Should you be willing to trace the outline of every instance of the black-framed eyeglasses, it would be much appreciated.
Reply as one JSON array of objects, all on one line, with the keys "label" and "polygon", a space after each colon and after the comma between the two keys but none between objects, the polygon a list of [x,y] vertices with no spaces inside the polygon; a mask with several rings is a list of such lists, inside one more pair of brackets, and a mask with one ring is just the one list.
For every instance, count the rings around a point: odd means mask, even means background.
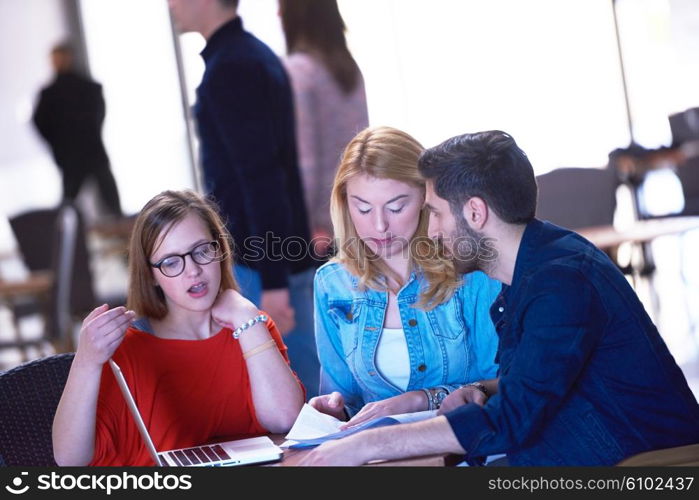
[{"label": "black-framed eyeglasses", "polygon": [[151,267],[159,269],[162,274],[167,277],[175,277],[180,275],[185,269],[185,258],[189,255],[194,262],[201,265],[206,265],[216,261],[221,261],[223,258],[219,241],[209,241],[196,246],[191,250],[185,254],[168,256],[155,263],[150,263]]}]

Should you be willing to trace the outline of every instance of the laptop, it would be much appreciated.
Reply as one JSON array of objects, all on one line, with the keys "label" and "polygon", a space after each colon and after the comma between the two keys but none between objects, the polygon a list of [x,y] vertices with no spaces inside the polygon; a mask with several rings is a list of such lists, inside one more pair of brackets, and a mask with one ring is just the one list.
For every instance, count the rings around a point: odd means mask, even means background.
[{"label": "laptop", "polygon": [[266,436],[217,443],[193,447],[158,452],[155,447],[142,418],[121,369],[114,361],[109,359],[110,365],[128,406],[149,452],[155,463],[161,466],[235,466],[277,461],[282,457],[283,451]]}]

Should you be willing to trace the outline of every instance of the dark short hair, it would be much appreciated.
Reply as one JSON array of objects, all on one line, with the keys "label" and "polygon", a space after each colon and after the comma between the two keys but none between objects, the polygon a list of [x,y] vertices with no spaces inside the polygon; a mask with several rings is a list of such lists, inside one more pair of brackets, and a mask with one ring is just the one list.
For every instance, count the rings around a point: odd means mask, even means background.
[{"label": "dark short hair", "polygon": [[518,146],[509,134],[496,130],[461,135],[449,139],[438,145],[423,152],[419,159],[418,167],[421,174],[428,180],[433,182],[435,191],[438,196],[448,201],[454,215],[460,214],[464,203],[471,197],[481,197],[501,220],[513,224],[524,224],[535,218],[537,194],[537,187],[532,166],[527,156]]}]

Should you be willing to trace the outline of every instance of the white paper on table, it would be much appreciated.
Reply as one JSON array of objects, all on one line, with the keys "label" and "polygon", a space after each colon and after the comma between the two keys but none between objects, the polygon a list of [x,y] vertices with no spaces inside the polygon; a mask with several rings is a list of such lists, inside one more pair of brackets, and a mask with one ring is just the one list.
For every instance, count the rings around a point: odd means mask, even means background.
[{"label": "white paper on table", "polygon": [[340,426],[346,423],[333,417],[320,413],[309,405],[305,404],[289,433],[285,436],[287,440],[279,446],[284,448],[292,446],[297,447],[312,447],[330,439],[336,439],[351,435],[362,430],[375,427],[418,421],[436,416],[437,411],[426,411],[378,417],[341,431]]},{"label": "white paper on table", "polygon": [[289,440],[296,440],[313,439],[338,432],[341,426],[345,423],[332,416],[320,412],[308,404],[304,404],[297,418],[289,432],[285,437]]}]

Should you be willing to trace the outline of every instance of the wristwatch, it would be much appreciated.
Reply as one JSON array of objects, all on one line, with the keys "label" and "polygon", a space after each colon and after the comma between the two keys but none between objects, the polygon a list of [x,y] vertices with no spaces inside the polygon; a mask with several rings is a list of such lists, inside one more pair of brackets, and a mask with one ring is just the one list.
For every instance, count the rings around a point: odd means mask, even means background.
[{"label": "wristwatch", "polygon": [[439,386],[441,387],[430,388],[426,388],[422,390],[426,395],[428,403],[428,410],[434,410],[439,409],[444,399],[448,396],[449,392],[446,388]]}]

